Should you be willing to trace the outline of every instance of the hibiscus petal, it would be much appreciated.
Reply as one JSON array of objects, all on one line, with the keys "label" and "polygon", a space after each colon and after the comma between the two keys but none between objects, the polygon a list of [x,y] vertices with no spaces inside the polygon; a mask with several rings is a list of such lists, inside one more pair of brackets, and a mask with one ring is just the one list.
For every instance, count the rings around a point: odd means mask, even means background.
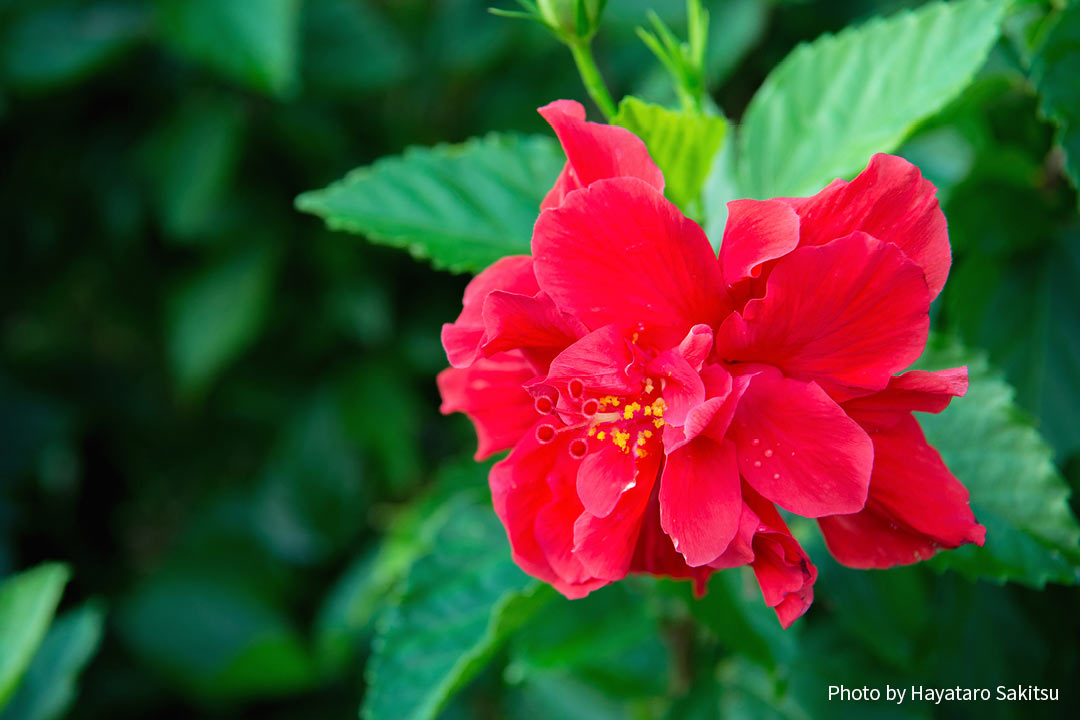
[{"label": "hibiscus petal", "polygon": [[747,503],[759,517],[760,525],[753,541],[754,559],[751,565],[767,606],[774,608],[782,627],[787,628],[811,606],[813,599],[813,585],[817,577],[817,570],[772,505],[750,491],[744,495]]},{"label": "hibiscus petal", "polygon": [[724,440],[738,403],[749,381],[746,376],[733,379],[731,375],[719,365],[709,365],[702,369],[700,376],[706,389],[706,400],[690,409],[687,413],[684,423],[680,426],[669,423],[665,424],[663,441],[666,452],[670,454],[701,434],[719,442]]},{"label": "hibiscus petal", "polygon": [[742,507],[739,473],[733,444],[729,442],[718,443],[707,438],[700,437],[667,456],[661,479],[659,493],[661,525],[689,566],[696,567],[713,562],[727,549],[737,533]]},{"label": "hibiscus petal", "polygon": [[691,409],[705,401],[705,386],[699,374],[685,359],[678,348],[662,352],[648,364],[646,371],[649,376],[660,378],[662,383],[662,396],[666,404],[664,417],[665,422],[675,425],[682,425]]},{"label": "hibiscus petal", "polygon": [[986,529],[977,523],[968,503],[969,492],[948,470],[937,451],[927,443],[918,422],[908,413],[900,422],[885,430],[871,433],[875,454],[874,467],[866,509],[858,514],[823,518],[819,522],[830,551],[843,564],[859,568],[883,568],[912,563],[928,558],[942,548],[954,548],[969,542],[983,545]]},{"label": "hibiscus petal", "polygon": [[535,371],[520,353],[503,353],[487,358],[480,358],[467,369],[449,368],[437,375],[437,383],[442,399],[440,411],[445,414],[464,412],[472,421],[477,431],[478,447],[475,457],[480,460],[514,445],[538,421],[533,398],[522,386],[535,377]]},{"label": "hibiscus petal", "polygon": [[760,520],[757,515],[745,502],[746,495],[754,492],[743,482],[742,489],[743,500],[739,520],[739,525],[735,536],[723,554],[709,563],[709,567],[716,569],[726,569],[748,565],[754,560],[753,539],[761,524]]},{"label": "hibiscus petal", "polygon": [[823,246],[800,248],[778,261],[768,280],[766,296],[748,301],[741,314],[732,313],[717,332],[717,354],[726,361],[765,362],[781,369],[787,376],[816,381],[831,393],[843,393],[851,386],[874,390],[883,389],[893,374],[911,364],[921,354],[927,338],[929,300],[922,272],[895,246],[861,233],[856,233]]},{"label": "hibiscus petal", "polygon": [[638,333],[642,342],[663,350],[677,345],[692,327],[700,323],[715,327],[730,309],[718,263],[703,231],[651,186],[632,177],[600,181],[568,197],[561,207],[542,212],[535,226],[532,246],[536,275],[541,287],[558,305],[593,329],[614,323],[628,334]]},{"label": "hibiscus petal", "polygon": [[872,442],[866,433],[818,385],[785,378],[774,368],[762,366],[754,370],[736,411],[732,428],[741,473],[755,490],[791,512],[807,517],[857,512],[865,505],[874,457]]},{"label": "hibiscus petal", "polygon": [[[699,567],[691,567],[687,565],[683,556],[675,550],[671,539],[660,526],[659,502],[659,483],[654,483],[654,487],[643,515],[642,523],[630,568],[630,572],[640,572],[677,579],[688,579],[693,582],[694,594],[699,598],[704,596],[708,579],[714,570],[711,566]],[[746,564],[747,560],[739,564]]]},{"label": "hibiscus petal", "polygon": [[799,217],[788,203],[777,200],[759,200],[743,199],[726,203],[729,211],[719,255],[725,281],[730,286],[744,279],[757,277],[760,273],[762,264],[770,260],[781,257],[796,248],[799,243]]},{"label": "hibiscus petal", "polygon": [[937,200],[935,186],[923,177],[917,167],[903,158],[884,154],[875,154],[867,166],[852,182],[835,181],[816,195],[808,198],[785,199],[801,217],[801,245],[821,245],[859,230],[898,246],[923,270],[932,300],[939,294],[947,278],[951,262],[951,251],[947,233],[946,220]]},{"label": "hibiscus petal", "polygon": [[891,378],[885,390],[844,402],[842,406],[847,413],[869,431],[887,428],[899,422],[908,412],[915,411],[940,413],[947,407],[953,397],[963,396],[968,390],[968,379],[967,366],[932,372],[912,371]]},{"label": "hibiscus petal", "polygon": [[641,390],[642,370],[635,362],[636,358],[630,344],[616,326],[608,326],[588,334],[564,350],[551,362],[545,382],[551,385],[564,387],[573,379],[581,380],[587,391],[594,393],[636,394]]},{"label": "hibiscus petal", "polygon": [[455,322],[445,324],[442,329],[442,341],[451,365],[455,367],[466,367],[476,358],[479,347],[484,338],[483,304],[489,293],[498,290],[532,296],[539,291],[533,271],[533,259],[529,256],[507,256],[495,262],[471,280],[464,291],[463,308]]},{"label": "hibiscus petal", "polygon": [[574,529],[575,555],[592,576],[611,581],[622,579],[628,572],[633,558],[644,516],[660,465],[661,453],[652,453],[638,462],[635,487],[623,493],[614,509],[606,517],[597,517],[585,512],[577,521]]},{"label": "hibiscus petal", "polygon": [[664,186],[663,174],[650,157],[644,142],[630,131],[618,126],[586,121],[585,109],[579,102],[568,100],[557,100],[537,110],[553,128],[567,157],[567,163],[552,189],[543,200],[541,209],[559,206],[570,192],[602,179],[628,176],[641,179],[662,193]]},{"label": "hibiscus petal", "polygon": [[708,325],[700,324],[694,326],[678,346],[677,351],[694,370],[700,370],[713,346],[714,340],[714,332]]},{"label": "hibiscus petal", "polygon": [[493,291],[487,297],[482,308],[486,336],[480,352],[485,355],[521,348],[527,359],[544,372],[557,354],[588,332],[587,328],[573,317],[559,310],[547,295],[539,292],[535,297],[500,291]]},{"label": "hibiscus petal", "polygon": [[586,512],[598,517],[604,517],[611,513],[622,494],[634,486],[636,477],[635,458],[611,442],[597,442],[581,462],[576,481],[577,492]]},{"label": "hibiscus petal", "polygon": [[529,433],[507,458],[494,466],[489,476],[494,508],[507,531],[514,560],[525,572],[553,585],[557,590],[572,599],[582,597],[607,582],[592,577],[570,553],[574,522],[581,510],[573,490],[573,475],[576,471],[576,464],[567,451],[568,438],[561,435],[547,445],[536,442],[534,433]]}]

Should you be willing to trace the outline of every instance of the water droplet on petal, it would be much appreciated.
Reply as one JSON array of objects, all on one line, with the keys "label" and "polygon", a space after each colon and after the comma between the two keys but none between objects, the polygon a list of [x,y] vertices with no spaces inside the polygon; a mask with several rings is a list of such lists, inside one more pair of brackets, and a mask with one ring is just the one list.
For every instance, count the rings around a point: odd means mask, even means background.
[{"label": "water droplet on petal", "polygon": [[762,466],[762,462],[759,460],[755,460],[753,464],[754,468],[759,468]]},{"label": "water droplet on petal", "polygon": [[780,475],[779,473],[774,473],[773,478],[775,480],[779,480],[781,476]]},{"label": "water droplet on petal", "polygon": [[761,442],[760,438],[753,438],[751,441],[751,445],[755,447],[759,446]]},{"label": "water droplet on petal", "polygon": [[769,458],[773,456],[774,452],[772,449],[766,449],[764,452],[764,457]]}]

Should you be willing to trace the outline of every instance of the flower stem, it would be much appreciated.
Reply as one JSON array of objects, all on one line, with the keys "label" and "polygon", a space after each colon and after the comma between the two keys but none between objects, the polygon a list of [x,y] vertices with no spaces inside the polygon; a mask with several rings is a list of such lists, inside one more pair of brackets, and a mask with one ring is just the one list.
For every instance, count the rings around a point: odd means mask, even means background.
[{"label": "flower stem", "polygon": [[592,52],[590,40],[582,38],[577,38],[568,43],[583,83],[588,93],[594,102],[609,122],[613,119],[617,112],[615,104],[596,65]]}]

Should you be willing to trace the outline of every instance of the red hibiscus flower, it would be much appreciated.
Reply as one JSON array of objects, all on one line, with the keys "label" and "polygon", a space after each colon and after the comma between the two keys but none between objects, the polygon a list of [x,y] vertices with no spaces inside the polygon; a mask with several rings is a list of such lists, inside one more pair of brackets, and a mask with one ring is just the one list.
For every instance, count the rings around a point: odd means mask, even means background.
[{"label": "red hibiscus flower", "polygon": [[587,122],[580,104],[562,100],[542,108],[568,158],[535,226],[531,256],[504,258],[470,282],[458,320],[444,327],[443,342],[452,366],[438,376],[444,412],[465,411],[478,429],[478,459],[511,448],[490,474],[493,499],[519,566],[573,599],[635,571],[693,580],[699,593],[712,571],[749,564],[784,627],[810,605],[816,571],[773,505],[819,520],[829,548],[841,562],[862,568],[918,561],[939,549],[983,540],[964,491],[923,437],[910,411],[939,411],[966,388],[966,370],[896,375],[920,355],[926,340],[929,304],[948,272],[949,245],[933,188],[903,159],[880,155],[851,183],[837,181],[813,198],[732,202],[719,259],[701,229],[662,196],[663,178],[640,139],[621,128]]}]

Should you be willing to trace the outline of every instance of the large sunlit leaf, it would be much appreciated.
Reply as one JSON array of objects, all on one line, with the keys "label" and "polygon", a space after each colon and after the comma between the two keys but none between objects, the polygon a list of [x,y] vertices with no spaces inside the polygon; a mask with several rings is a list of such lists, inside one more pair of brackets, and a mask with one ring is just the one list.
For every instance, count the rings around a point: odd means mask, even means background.
[{"label": "large sunlit leaf", "polygon": [[1074,3],[1061,10],[1032,60],[1032,72],[1041,97],[1041,111],[1059,128],[1055,139],[1065,153],[1065,170],[1074,187],[1080,188],[1080,79],[1080,4]]},{"label": "large sunlit leaf", "polygon": [[503,528],[489,507],[473,506],[458,509],[437,535],[433,552],[413,565],[399,602],[389,607],[381,618],[368,671],[369,686],[362,714],[368,720],[426,720],[435,717],[451,696],[482,668],[506,637],[540,607],[554,591],[525,575],[512,561]]},{"label": "large sunlit leaf", "polygon": [[681,209],[699,215],[701,192],[714,160],[725,139],[727,124],[724,118],[668,109],[642,101],[632,96],[622,99],[613,123],[626,128],[644,140],[651,156],[663,173],[665,181],[665,195]]},{"label": "large sunlit leaf", "polygon": [[305,193],[296,200],[298,209],[321,216],[332,229],[362,234],[374,242],[406,249],[416,257],[430,259],[435,266],[455,271],[478,271],[505,255],[529,252],[532,231],[543,195],[550,189],[565,160],[555,140],[541,136],[526,137],[494,134],[460,144],[408,149],[403,155],[381,159],[371,166],[358,169],[325,189]]},{"label": "large sunlit leaf", "polygon": [[864,167],[873,153],[893,151],[919,122],[937,111],[963,89],[983,63],[998,34],[1004,3],[1000,0],[966,0],[950,3],[938,2],[826,36],[797,48],[769,74],[747,109],[740,134],[739,180],[742,192],[747,197],[799,196],[814,193],[836,177],[852,175]]},{"label": "large sunlit leaf", "polygon": [[57,617],[38,649],[17,691],[6,708],[0,714],[0,720],[54,720],[61,717],[76,697],[78,675],[97,650],[103,630],[104,610],[96,604],[88,604]]},{"label": "large sunlit leaf", "polygon": [[47,563],[8,578],[0,586],[0,709],[7,703],[44,638],[70,574],[66,565]]},{"label": "large sunlit leaf", "polygon": [[950,469],[971,492],[971,505],[977,519],[987,528],[985,547],[970,545],[938,554],[932,561],[938,568],[954,568],[968,577],[1017,582],[1040,588],[1047,582],[1080,583],[1080,528],[1068,505],[1070,490],[1054,464],[1051,449],[1015,405],[1013,389],[991,369],[983,356],[938,341],[921,359],[918,366],[929,370],[968,364],[971,388],[965,397],[956,399],[942,415],[918,415],[929,442],[938,449]]},{"label": "large sunlit leaf", "polygon": [[301,0],[163,0],[159,6],[159,26],[166,42],[178,51],[224,76],[259,90],[279,96],[291,94],[297,86]]}]

